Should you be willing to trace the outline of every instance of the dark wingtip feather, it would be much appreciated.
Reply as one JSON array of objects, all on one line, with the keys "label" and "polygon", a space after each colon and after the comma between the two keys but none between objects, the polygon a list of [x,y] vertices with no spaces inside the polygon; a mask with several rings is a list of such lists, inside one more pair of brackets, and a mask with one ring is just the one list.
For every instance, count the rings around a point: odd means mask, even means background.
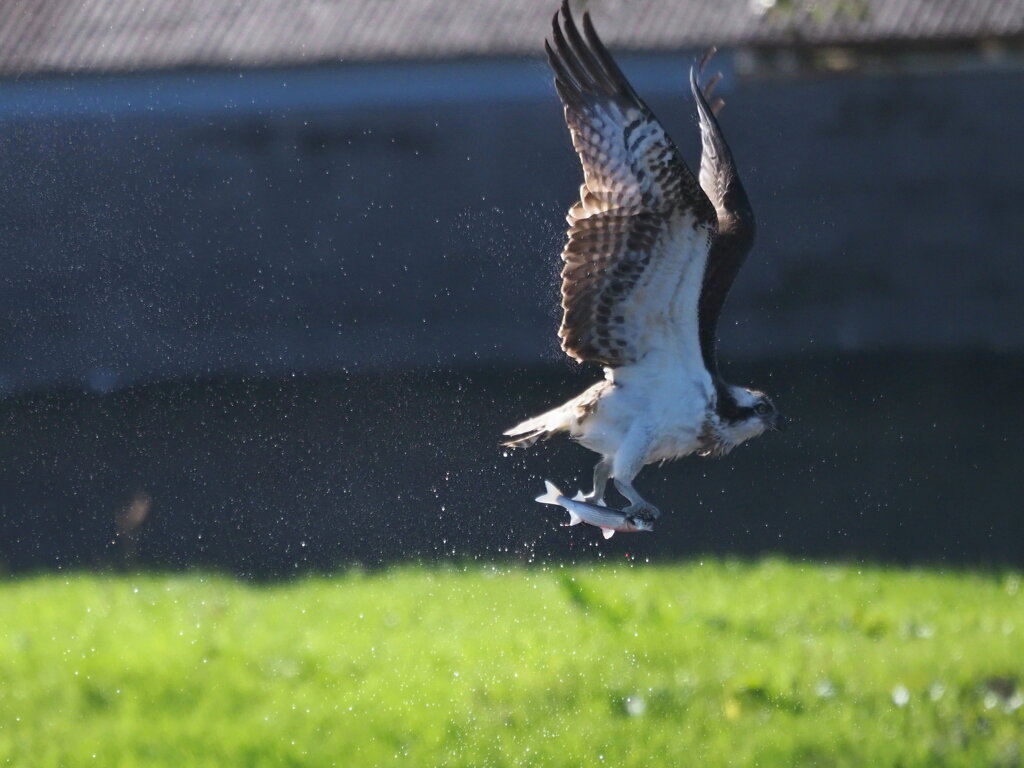
[{"label": "dark wingtip feather", "polygon": [[698,100],[699,87],[697,79],[697,69],[692,65],[689,70],[689,79],[691,90],[694,96],[695,100]]},{"label": "dark wingtip feather", "polygon": [[[567,38],[566,34],[571,38],[570,25],[572,20],[567,3],[563,3],[561,14],[556,14],[553,20],[552,33],[553,47],[560,65],[556,68],[556,72],[560,71],[564,81],[571,82],[572,87],[581,92],[592,87],[592,77],[586,70],[586,63],[582,61],[579,53]],[[560,21],[566,25],[564,33]]]},{"label": "dark wingtip feather", "polygon": [[717,72],[709,78],[704,87],[705,97],[710,98],[716,86],[721,80],[723,76],[721,72]]},{"label": "dark wingtip feather", "polygon": [[[572,59],[583,77],[580,83],[594,89],[609,92],[615,92],[614,83],[609,81],[608,71],[602,60],[599,52],[594,47],[590,39],[585,40],[581,34],[574,18],[570,13],[566,12],[563,16],[563,22],[565,38],[568,42],[567,56]],[[584,19],[588,18],[590,14],[584,13]]]},{"label": "dark wingtip feather", "polygon": [[550,67],[555,72],[556,79],[566,79],[568,76],[560,57],[547,40],[544,43],[544,48]]},{"label": "dark wingtip feather", "polygon": [[580,94],[592,91],[611,96],[625,97],[640,102],[638,98],[613,60],[597,34],[588,12],[583,12],[583,32],[582,36],[568,0],[564,0],[552,20],[552,30],[548,56],[552,67],[562,78],[565,84],[571,84]]},{"label": "dark wingtip feather", "polygon": [[717,46],[711,45],[704,53],[698,64],[698,72],[702,73],[706,66],[718,51]]},{"label": "dark wingtip feather", "polygon": [[[705,59],[701,61],[697,68],[691,67],[689,71],[691,91],[698,108],[699,117],[702,123],[711,123],[714,127],[716,133],[719,132],[715,118],[716,113],[708,101],[704,91],[700,86],[698,79],[698,74],[702,69],[708,55],[705,53]],[[719,101],[723,106],[725,102],[719,99]]]},{"label": "dark wingtip feather", "polygon": [[583,21],[584,33],[592,55],[597,61],[608,89],[641,105],[641,100],[618,65],[613,58],[597,32],[589,14],[585,12]]},{"label": "dark wingtip feather", "polygon": [[722,78],[722,72],[717,72],[711,76],[702,88],[699,83],[699,75],[702,75],[707,65],[718,51],[717,46],[711,46],[705,52],[696,67],[690,66],[690,80],[691,90],[702,114],[709,113],[716,118],[725,105],[725,101],[720,98],[711,101],[713,91]]}]

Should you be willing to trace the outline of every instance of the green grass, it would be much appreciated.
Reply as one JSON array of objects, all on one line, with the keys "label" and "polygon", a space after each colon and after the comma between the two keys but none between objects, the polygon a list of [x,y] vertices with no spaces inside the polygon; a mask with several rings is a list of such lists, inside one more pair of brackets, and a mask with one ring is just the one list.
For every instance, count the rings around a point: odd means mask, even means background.
[{"label": "green grass", "polygon": [[52,766],[532,766],[1021,766],[1024,737],[1024,591],[1019,574],[913,571],[784,563],[743,564],[714,562],[669,566],[425,569],[410,567],[260,587],[212,576],[44,576],[0,582],[0,766]]}]

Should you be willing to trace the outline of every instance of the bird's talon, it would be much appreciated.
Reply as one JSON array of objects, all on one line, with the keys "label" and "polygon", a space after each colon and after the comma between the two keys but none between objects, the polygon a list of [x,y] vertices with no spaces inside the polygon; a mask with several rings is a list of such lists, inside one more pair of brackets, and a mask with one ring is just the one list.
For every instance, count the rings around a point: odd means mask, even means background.
[{"label": "bird's talon", "polygon": [[630,505],[622,511],[624,514],[630,517],[643,520],[649,522],[653,522],[660,517],[661,511],[656,507],[648,503],[636,503]]}]

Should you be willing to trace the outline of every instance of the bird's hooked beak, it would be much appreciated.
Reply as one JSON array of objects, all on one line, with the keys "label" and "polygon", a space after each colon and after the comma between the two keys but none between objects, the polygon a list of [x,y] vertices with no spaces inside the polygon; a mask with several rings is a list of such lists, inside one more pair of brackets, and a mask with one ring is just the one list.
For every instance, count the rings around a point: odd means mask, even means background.
[{"label": "bird's hooked beak", "polygon": [[786,418],[780,414],[776,414],[775,417],[769,427],[772,431],[781,432],[787,431],[788,422]]}]

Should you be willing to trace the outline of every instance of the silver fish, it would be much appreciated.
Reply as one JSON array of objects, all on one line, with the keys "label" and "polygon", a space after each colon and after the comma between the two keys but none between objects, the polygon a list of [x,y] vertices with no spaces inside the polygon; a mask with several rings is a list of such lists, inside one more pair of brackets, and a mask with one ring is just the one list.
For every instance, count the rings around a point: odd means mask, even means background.
[{"label": "silver fish", "polygon": [[546,493],[536,498],[536,502],[561,506],[569,512],[569,522],[562,525],[571,526],[584,522],[600,528],[605,539],[611,538],[615,532],[653,532],[653,522],[636,517],[628,516],[620,511],[592,504],[582,500],[582,494],[577,494],[576,498],[569,499],[550,481],[545,480]]}]

